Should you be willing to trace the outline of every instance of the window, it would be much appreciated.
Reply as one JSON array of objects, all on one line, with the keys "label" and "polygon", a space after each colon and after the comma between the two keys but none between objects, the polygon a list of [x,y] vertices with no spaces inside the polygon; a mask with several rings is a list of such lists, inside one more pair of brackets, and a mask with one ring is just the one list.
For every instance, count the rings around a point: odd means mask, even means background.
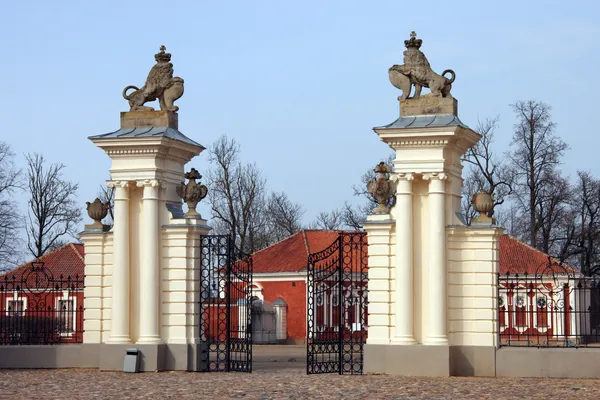
[{"label": "window", "polygon": [[74,326],[75,314],[74,301],[71,299],[65,300],[59,299],[57,304],[58,308],[57,312],[58,314],[59,325],[59,329],[61,333],[70,333],[74,332]]},{"label": "window", "polygon": [[517,296],[516,301],[516,318],[515,325],[518,327],[524,328],[528,326],[527,321],[526,306],[525,308],[526,303],[525,298],[522,296]]},{"label": "window", "polygon": [[8,300],[7,303],[7,315],[12,316],[23,316],[24,314],[25,309],[24,300],[20,299],[21,300]]},{"label": "window", "polygon": [[536,314],[537,318],[537,327],[543,328],[547,328],[549,326],[548,321],[548,304],[547,300],[545,296],[538,296],[536,300],[537,310]]}]

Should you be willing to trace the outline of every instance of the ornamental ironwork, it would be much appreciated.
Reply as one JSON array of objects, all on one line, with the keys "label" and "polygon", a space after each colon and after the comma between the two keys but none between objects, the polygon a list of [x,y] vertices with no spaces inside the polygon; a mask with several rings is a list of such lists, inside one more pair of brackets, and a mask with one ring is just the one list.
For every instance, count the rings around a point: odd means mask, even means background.
[{"label": "ornamental ironwork", "polygon": [[506,297],[508,304],[499,304],[499,346],[560,347],[577,347],[600,346],[600,277],[584,276],[580,271],[549,257],[548,261],[539,266],[534,274],[498,274],[498,298]]},{"label": "ornamental ironwork", "polygon": [[79,275],[54,277],[51,271],[45,267],[43,262],[37,260],[24,267],[10,272],[0,279],[0,345],[47,345],[63,343],[81,343],[83,339],[83,301],[84,277]]},{"label": "ornamental ironwork", "polygon": [[331,373],[346,374],[363,374],[363,348],[367,335],[367,240],[365,232],[340,232],[335,241],[326,249],[309,255],[308,263],[307,350],[307,374]]},{"label": "ornamental ironwork", "polygon": [[200,335],[202,343],[201,362],[201,370],[207,372],[252,372],[252,257],[236,249],[233,238],[228,235],[208,235],[201,238],[200,302]]}]

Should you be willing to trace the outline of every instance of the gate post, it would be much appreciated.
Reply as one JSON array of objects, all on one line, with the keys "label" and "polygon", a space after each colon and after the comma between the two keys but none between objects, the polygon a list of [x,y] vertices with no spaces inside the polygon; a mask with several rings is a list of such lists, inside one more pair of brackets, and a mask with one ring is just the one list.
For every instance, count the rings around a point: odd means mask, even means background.
[{"label": "gate post", "polygon": [[[178,115],[176,111],[158,110],[131,103],[132,111],[120,113],[121,128],[110,133],[93,136],[89,138],[95,145],[105,151],[111,160],[109,187],[115,187],[115,202],[114,225],[110,231],[88,229],[80,235],[86,247],[85,274],[90,277],[86,292],[84,345],[87,358],[96,360],[87,364],[94,364],[104,370],[121,370],[126,348],[137,347],[143,355],[140,371],[195,369],[193,358],[188,356],[199,343],[197,293],[199,289],[199,268],[200,261],[199,238],[210,229],[197,213],[186,218],[182,210],[182,199],[177,188],[184,180],[184,165],[204,150],[203,146],[183,135],[178,129]],[[171,56],[162,49],[155,57],[157,62],[162,62]],[[184,80],[172,78],[182,85]]]},{"label": "gate post", "polygon": [[[456,254],[447,250],[449,229],[453,226],[464,226],[459,215],[461,211],[462,167],[461,158],[481,137],[458,119],[458,101],[450,95],[450,86],[440,92],[408,98],[409,92],[400,97],[400,115],[397,120],[387,125],[374,128],[380,139],[395,150],[394,170],[389,179],[396,182],[396,202],[390,212],[382,203],[368,219],[364,226],[368,236],[369,250],[369,331],[365,355],[365,371],[403,375],[425,375],[448,376],[451,372],[451,350],[453,334],[456,327],[454,310],[449,311],[449,296],[460,296],[456,289],[462,282],[450,282],[448,268],[457,260],[448,258]],[[406,42],[405,62],[410,65],[394,66],[389,70],[391,82],[405,92],[411,90],[412,80],[406,85],[399,83],[407,79],[402,72],[417,67],[409,64],[416,59],[426,62],[426,57],[419,49],[422,42],[414,32]],[[489,285],[491,297],[493,286]]]}]

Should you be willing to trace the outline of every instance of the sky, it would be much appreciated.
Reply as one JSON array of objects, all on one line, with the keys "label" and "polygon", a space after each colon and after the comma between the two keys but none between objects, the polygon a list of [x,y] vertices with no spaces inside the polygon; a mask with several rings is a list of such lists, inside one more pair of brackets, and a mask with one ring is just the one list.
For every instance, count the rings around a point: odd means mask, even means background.
[{"label": "sky", "polygon": [[[391,154],[389,149],[371,129],[396,120],[400,92],[389,83],[387,71],[392,64],[402,64],[405,40],[413,29],[423,41],[422,49],[436,73],[451,68],[457,73],[451,94],[459,101],[459,118],[473,128],[481,118],[500,116],[496,147],[499,154],[509,149],[514,119],[510,104],[520,100],[537,100],[550,104],[557,134],[570,145],[562,170],[573,177],[577,170],[587,170],[599,177],[598,152],[600,137],[597,129],[600,86],[600,1],[430,1],[426,2],[388,1],[109,1],[5,1],[1,6],[0,44],[6,59],[1,64],[0,139],[11,144],[18,166],[25,167],[25,153],[40,152],[51,162],[65,163],[65,178],[80,183],[78,199],[84,210],[86,201],[93,201],[99,188],[109,177],[110,159],[86,138],[119,129],[119,113],[129,108],[120,91],[127,85],[142,86],[161,44],[171,53],[176,75],[185,79],[185,94],[179,101],[179,131],[208,148],[222,133],[239,142],[244,162],[255,162],[265,175],[269,190],[286,192],[292,200],[303,204],[307,225],[320,212],[342,206],[345,201],[358,202],[351,189],[363,173]],[[208,168],[208,155],[205,151],[186,165],[202,172]],[[17,196],[24,212],[26,195]],[[206,217],[208,208],[201,206],[199,211]],[[84,223],[91,223],[84,211]]]}]

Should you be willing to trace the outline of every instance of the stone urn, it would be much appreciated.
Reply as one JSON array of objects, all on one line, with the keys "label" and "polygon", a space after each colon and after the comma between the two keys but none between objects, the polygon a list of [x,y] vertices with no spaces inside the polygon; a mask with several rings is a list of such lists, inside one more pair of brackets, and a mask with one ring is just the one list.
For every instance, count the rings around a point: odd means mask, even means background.
[{"label": "stone urn", "polygon": [[390,212],[388,205],[388,201],[395,194],[396,188],[396,182],[390,181],[388,176],[392,169],[391,167],[382,162],[380,162],[373,171],[378,174],[377,178],[370,181],[367,185],[367,190],[375,199],[378,205],[373,211],[374,214],[386,214]]},{"label": "stone urn", "polygon": [[486,223],[495,223],[494,219],[489,216],[492,215],[494,207],[494,202],[493,195],[481,189],[478,193],[473,195],[472,200],[472,204],[474,208],[480,215],[472,220],[475,222]]},{"label": "stone urn", "polygon": [[185,174],[185,178],[189,180],[187,184],[182,183],[176,187],[176,192],[188,206],[188,211],[183,215],[186,217],[196,217],[201,218],[200,214],[196,210],[196,206],[202,199],[206,197],[208,191],[206,186],[196,182],[196,179],[201,179],[201,176],[195,168],[192,168],[191,171]]},{"label": "stone urn", "polygon": [[103,203],[98,197],[92,203],[86,202],[88,216],[95,222],[90,225],[86,225],[86,228],[99,229],[103,229],[104,225],[102,224],[101,220],[107,216],[108,210],[110,206],[109,203]]}]

